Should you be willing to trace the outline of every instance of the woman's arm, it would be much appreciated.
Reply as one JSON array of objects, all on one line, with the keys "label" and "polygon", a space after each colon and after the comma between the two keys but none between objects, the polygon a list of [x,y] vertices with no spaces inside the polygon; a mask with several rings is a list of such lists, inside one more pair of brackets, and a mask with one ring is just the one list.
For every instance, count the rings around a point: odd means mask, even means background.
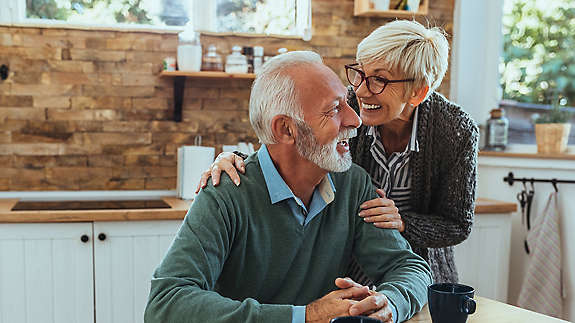
[{"label": "woman's arm", "polygon": [[430,203],[436,203],[435,212],[426,214],[414,212],[403,212],[401,216],[406,225],[403,235],[414,247],[437,248],[450,246],[458,244],[465,240],[470,235],[474,215],[477,174],[478,130],[473,123],[468,132],[461,140],[460,151],[456,153],[452,159],[445,164],[446,171],[440,173],[443,178],[436,180],[440,185],[438,194],[433,194],[439,199]]}]

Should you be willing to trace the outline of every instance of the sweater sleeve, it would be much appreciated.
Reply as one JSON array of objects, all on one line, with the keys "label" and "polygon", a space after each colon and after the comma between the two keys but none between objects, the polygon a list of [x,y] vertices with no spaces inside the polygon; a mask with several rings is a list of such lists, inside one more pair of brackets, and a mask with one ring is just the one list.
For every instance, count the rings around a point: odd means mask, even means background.
[{"label": "sweater sleeve", "polygon": [[213,188],[204,190],[198,195],[182,224],[166,255],[153,275],[150,294],[145,312],[145,323],[168,322],[174,323],[195,321],[200,322],[292,322],[292,306],[263,304],[251,298],[239,301],[224,297],[213,290],[219,277],[233,243],[234,230],[237,219],[216,196]]},{"label": "sweater sleeve", "polygon": [[458,150],[444,167],[448,169],[442,173],[440,191],[438,195],[440,199],[431,202],[437,204],[431,208],[437,212],[427,214],[414,212],[406,212],[401,214],[406,226],[405,230],[402,234],[414,247],[435,248],[445,247],[459,244],[469,236],[473,222],[475,203],[477,173],[478,133],[477,126],[469,119],[467,128],[471,129],[463,136]]},{"label": "sweater sleeve", "polygon": [[[433,282],[429,266],[422,258],[413,252],[408,242],[401,236],[397,230],[387,229],[380,229],[369,223],[365,223],[360,217],[356,217],[356,231],[354,249],[354,254],[365,273],[377,284],[377,291],[383,293],[395,307],[397,311],[397,321],[402,322],[408,319],[421,310],[427,301],[427,286]],[[361,200],[369,200],[377,196],[366,173],[364,185],[367,193],[363,196]]]}]

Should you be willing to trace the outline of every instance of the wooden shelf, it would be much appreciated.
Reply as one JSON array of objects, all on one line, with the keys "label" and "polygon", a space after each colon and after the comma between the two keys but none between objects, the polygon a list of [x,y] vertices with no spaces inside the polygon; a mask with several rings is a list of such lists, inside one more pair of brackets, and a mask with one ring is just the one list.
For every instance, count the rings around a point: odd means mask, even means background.
[{"label": "wooden shelf", "polygon": [[418,11],[414,12],[403,10],[374,10],[370,0],[354,0],[354,16],[371,17],[377,17],[400,18],[412,18],[418,16],[424,16],[428,14],[429,0],[421,0]]},{"label": "wooden shelf", "polygon": [[208,71],[193,72],[175,71],[162,71],[160,75],[164,77],[174,77],[181,76],[193,78],[217,78],[226,79],[230,78],[239,79],[255,79],[255,74],[251,73],[231,73]]},{"label": "wooden shelf", "polygon": [[251,80],[255,79],[255,74],[249,73],[230,73],[206,71],[195,72],[173,71],[162,71],[160,74],[161,77],[174,77],[174,111],[173,120],[176,122],[182,122],[182,112],[185,82],[185,78],[191,78],[220,79],[224,80],[235,79]]}]

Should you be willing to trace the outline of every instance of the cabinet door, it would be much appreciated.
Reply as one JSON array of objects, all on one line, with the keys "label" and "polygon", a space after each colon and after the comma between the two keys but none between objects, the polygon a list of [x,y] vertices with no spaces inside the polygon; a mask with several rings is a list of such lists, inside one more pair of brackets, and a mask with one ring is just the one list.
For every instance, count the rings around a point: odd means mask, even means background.
[{"label": "cabinet door", "polygon": [[455,247],[455,260],[459,275],[460,282],[474,287],[477,295],[497,300],[503,302],[507,301],[510,254],[511,224],[511,216],[508,214],[476,214],[475,219],[471,234],[468,239],[459,245]]},{"label": "cabinet door", "polygon": [[[82,323],[94,321],[93,288],[92,223],[35,223],[33,224],[0,224],[0,323],[34,323],[38,322],[55,323]],[[83,235],[90,239],[86,242],[80,241]]]},{"label": "cabinet door", "polygon": [[94,222],[95,281],[96,299],[96,321],[111,323],[143,323],[143,313],[146,305],[150,287],[150,281],[154,270],[162,259],[178,229],[181,221],[140,221],[118,222]]}]

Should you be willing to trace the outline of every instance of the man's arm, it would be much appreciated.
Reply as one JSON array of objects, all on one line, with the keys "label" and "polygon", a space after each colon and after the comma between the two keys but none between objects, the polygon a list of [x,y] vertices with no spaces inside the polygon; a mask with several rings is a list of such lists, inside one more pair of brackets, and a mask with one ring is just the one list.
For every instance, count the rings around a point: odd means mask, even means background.
[{"label": "man's arm", "polygon": [[[410,318],[422,308],[427,301],[427,286],[433,282],[429,266],[423,259],[414,253],[408,243],[396,229],[380,229],[369,223],[365,223],[361,217],[356,217],[356,231],[354,253],[363,270],[377,285],[377,291],[385,295],[395,307],[398,317],[396,322],[401,322]],[[373,189],[369,177],[365,174],[365,195],[363,201],[370,200],[377,196]]]},{"label": "man's arm", "polygon": [[219,201],[212,190],[204,190],[196,199],[184,220],[176,237],[159,267],[155,271],[151,284],[151,290],[145,314],[145,322],[169,322],[173,323],[194,321],[201,322],[281,322],[292,323],[292,305],[279,305],[261,304],[254,299],[249,298],[242,301],[237,301],[224,297],[213,291],[216,282],[221,272],[233,242],[231,239],[236,225],[236,219],[228,213],[225,205]]}]

